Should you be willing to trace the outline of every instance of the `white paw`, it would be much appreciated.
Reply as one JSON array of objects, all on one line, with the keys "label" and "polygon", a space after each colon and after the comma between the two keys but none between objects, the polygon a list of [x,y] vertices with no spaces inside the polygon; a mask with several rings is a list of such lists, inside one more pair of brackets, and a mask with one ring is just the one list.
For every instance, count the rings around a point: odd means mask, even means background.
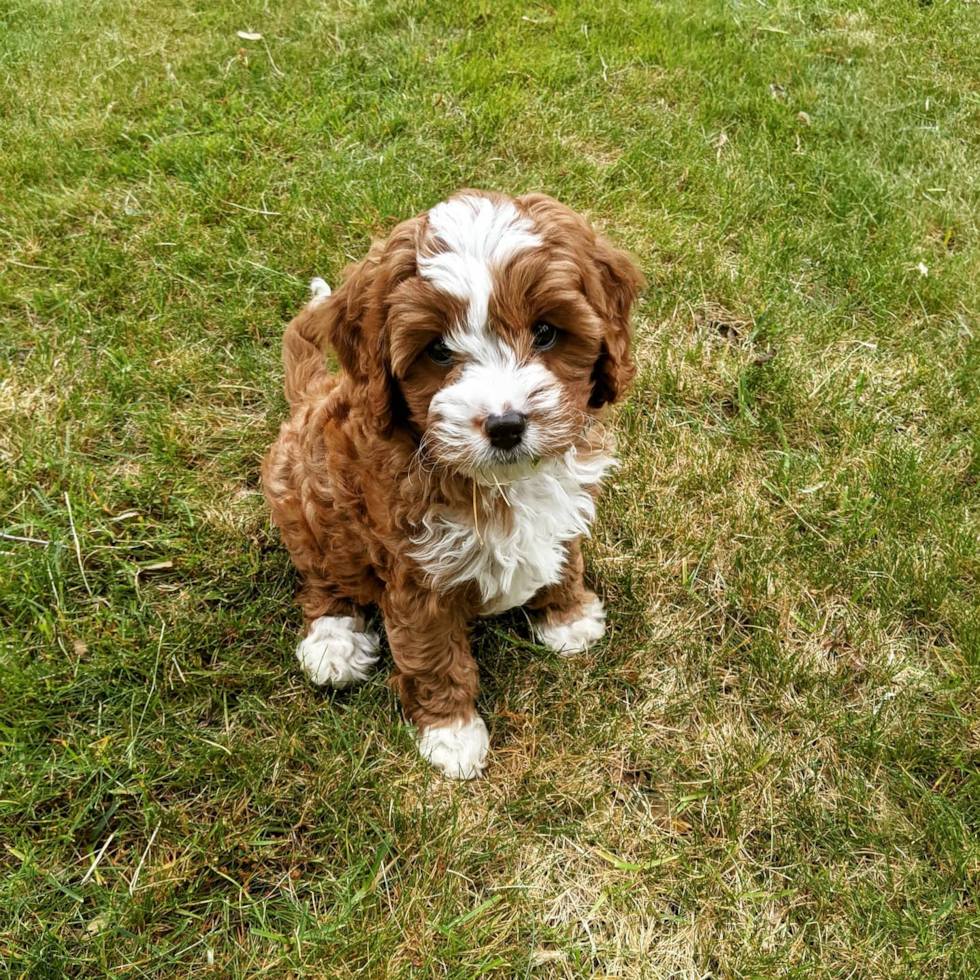
[{"label": "white paw", "polygon": [[594,595],[586,604],[580,618],[561,624],[549,625],[542,621],[537,622],[532,625],[533,634],[539,642],[566,656],[584,652],[588,647],[602,638],[605,628],[605,613],[601,600]]},{"label": "white paw", "polygon": [[315,277],[310,284],[311,298],[310,302],[313,304],[318,304],[328,298],[332,293],[330,286],[321,277]]},{"label": "white paw", "polygon": [[353,617],[322,616],[313,621],[308,635],[299,644],[295,652],[304,672],[313,683],[341,688],[366,680],[378,659],[379,639],[376,633],[364,631],[364,618],[358,615]]},{"label": "white paw", "polygon": [[472,779],[480,777],[485,766],[489,747],[489,734],[483,719],[475,713],[470,720],[457,719],[446,726],[426,728],[418,739],[418,749],[423,758],[448,777],[458,779]]}]

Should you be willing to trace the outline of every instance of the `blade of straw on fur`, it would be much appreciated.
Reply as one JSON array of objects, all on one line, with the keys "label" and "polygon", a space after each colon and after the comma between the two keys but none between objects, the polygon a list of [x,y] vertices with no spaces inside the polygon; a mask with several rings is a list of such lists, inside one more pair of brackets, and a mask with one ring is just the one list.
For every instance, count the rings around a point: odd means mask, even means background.
[{"label": "blade of straw on fur", "polygon": [[473,506],[474,524],[477,537],[481,545],[483,545],[484,541],[480,533],[478,517],[477,498],[477,485],[475,480],[472,481],[473,493]]}]

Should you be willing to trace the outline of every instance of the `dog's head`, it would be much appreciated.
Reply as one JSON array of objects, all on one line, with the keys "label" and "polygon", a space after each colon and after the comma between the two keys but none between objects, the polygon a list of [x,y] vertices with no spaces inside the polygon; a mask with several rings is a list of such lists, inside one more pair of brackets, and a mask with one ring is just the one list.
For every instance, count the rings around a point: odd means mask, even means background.
[{"label": "dog's head", "polygon": [[514,477],[540,459],[565,453],[596,410],[620,397],[635,371],[630,355],[629,313],[643,278],[627,254],[615,249],[576,213],[546,195],[534,194],[515,199],[479,191],[464,191],[399,226],[350,271],[342,287],[322,305],[327,335],[345,371],[361,386],[380,427],[389,431],[400,425],[412,430],[435,464],[483,480]]}]

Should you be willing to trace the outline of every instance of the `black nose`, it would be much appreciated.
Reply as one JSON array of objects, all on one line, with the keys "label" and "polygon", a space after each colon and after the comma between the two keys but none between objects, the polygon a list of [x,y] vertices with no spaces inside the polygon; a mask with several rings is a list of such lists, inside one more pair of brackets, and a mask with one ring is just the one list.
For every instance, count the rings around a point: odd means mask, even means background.
[{"label": "black nose", "polygon": [[489,441],[493,447],[505,450],[512,449],[519,444],[527,426],[526,416],[520,412],[511,411],[500,415],[490,415],[485,422],[485,428]]}]

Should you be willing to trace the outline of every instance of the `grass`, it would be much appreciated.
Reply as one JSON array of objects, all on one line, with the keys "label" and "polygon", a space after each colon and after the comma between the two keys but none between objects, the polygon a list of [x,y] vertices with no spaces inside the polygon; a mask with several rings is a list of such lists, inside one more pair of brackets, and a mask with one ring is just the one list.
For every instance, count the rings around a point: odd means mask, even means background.
[{"label": "grass", "polygon": [[[672,3],[292,0],[255,2],[8,0],[0,9],[0,670],[0,958],[9,977],[260,977],[974,978],[980,971],[980,602],[980,404],[980,162],[980,7],[963,2]],[[313,274],[333,282],[374,236],[463,185],[550,192],[589,215],[638,257],[651,282],[638,313],[639,382],[618,417],[624,466],[606,492],[588,554],[591,578],[611,609],[611,637],[592,657],[568,662],[530,646],[518,615],[480,624],[477,647],[494,750],[488,778],[472,786],[443,782],[419,764],[383,674],[353,693],[325,694],[306,685],[291,659],[300,619],[292,603],[293,573],[261,503],[258,464],[284,413],[278,343]]]}]

